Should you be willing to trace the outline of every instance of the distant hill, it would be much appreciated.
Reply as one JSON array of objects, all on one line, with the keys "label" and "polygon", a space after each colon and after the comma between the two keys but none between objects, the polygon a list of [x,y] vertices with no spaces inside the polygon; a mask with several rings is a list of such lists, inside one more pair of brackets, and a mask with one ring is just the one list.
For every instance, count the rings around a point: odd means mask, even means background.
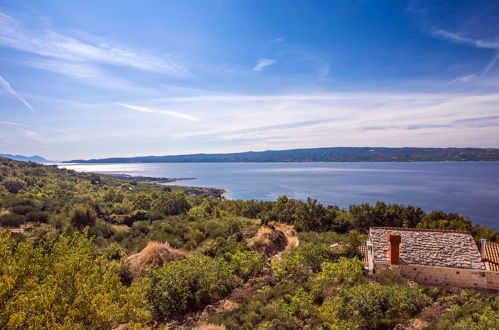
[{"label": "distant hill", "polygon": [[331,148],[296,149],[273,151],[232,153],[222,154],[199,154],[164,156],[152,156],[125,158],[112,158],[68,161],[65,163],[155,163],[234,162],[405,162],[428,161],[499,161],[499,149],[489,148],[394,148],[368,147],[336,147]]},{"label": "distant hill", "polygon": [[22,161],[30,161],[38,163],[49,163],[52,162],[42,157],[37,155],[31,156],[14,155],[10,154],[1,154],[0,152],[0,156],[3,157],[15,160]]}]

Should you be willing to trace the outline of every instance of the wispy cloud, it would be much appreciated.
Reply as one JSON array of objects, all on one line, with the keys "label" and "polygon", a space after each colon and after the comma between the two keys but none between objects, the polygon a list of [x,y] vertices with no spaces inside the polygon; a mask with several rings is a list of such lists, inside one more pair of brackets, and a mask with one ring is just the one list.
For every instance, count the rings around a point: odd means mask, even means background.
[{"label": "wispy cloud", "polygon": [[96,66],[91,64],[76,62],[70,62],[58,60],[46,59],[41,60],[35,59],[31,59],[26,61],[21,61],[20,63],[31,67],[74,78],[89,79],[103,78],[103,75],[100,69]]},{"label": "wispy cloud", "polygon": [[26,127],[26,125],[19,123],[7,121],[0,121],[0,125],[14,127]]},{"label": "wispy cloud", "polygon": [[68,132],[62,129],[57,128],[46,125],[44,125],[40,124],[39,126],[43,131],[48,132],[55,132],[62,133],[66,133]]},{"label": "wispy cloud", "polygon": [[116,103],[117,105],[128,108],[129,109],[141,112],[160,114],[167,115],[175,117],[192,121],[198,121],[201,120],[197,117],[177,112],[167,110],[152,108],[148,107],[138,106],[122,103]]},{"label": "wispy cloud", "polygon": [[499,48],[498,51],[494,58],[489,63],[484,69],[482,72],[482,75],[486,75],[495,65],[499,58]]},{"label": "wispy cloud", "polygon": [[462,83],[466,83],[476,79],[487,75],[495,65],[499,58],[499,41],[488,41],[480,39],[469,38],[461,35],[457,33],[450,32],[443,30],[434,30],[433,33],[435,36],[440,37],[453,42],[465,44],[473,47],[485,49],[497,50],[496,54],[493,58],[484,68],[480,73],[459,76],[452,80],[451,83],[461,82]]},{"label": "wispy cloud", "polygon": [[0,84],[6,91],[8,93],[14,96],[30,110],[34,113],[37,113],[35,109],[21,96],[17,93],[5,79],[0,75]]},{"label": "wispy cloud", "polygon": [[493,49],[499,49],[499,42],[495,41],[489,41],[478,39],[469,38],[461,35],[457,33],[450,32],[443,30],[433,30],[434,35],[450,40],[454,42],[467,44],[476,47],[480,48]]},{"label": "wispy cloud", "polygon": [[281,37],[277,37],[279,38],[276,38],[270,41],[270,44],[275,44],[283,42],[285,38]]},{"label": "wispy cloud", "polygon": [[[327,145],[370,145],[374,140],[378,144],[396,146],[393,141],[403,141],[402,145],[437,146],[447,145],[462,146],[471,143],[477,145],[493,145],[493,137],[499,138],[496,122],[478,123],[463,121],[468,118],[491,117],[496,116],[499,103],[499,94],[393,93],[355,93],[344,92],[340,93],[261,95],[202,95],[189,97],[165,99],[161,101],[169,104],[170,109],[192,113],[200,110],[211,115],[190,129],[175,130],[172,134],[175,138],[195,141],[202,137],[204,141],[236,141],[240,144],[246,141],[245,148],[256,149],[258,145],[264,148],[309,147],[324,145],[324,141],[331,141]],[[266,125],[261,125],[264,117]]]},{"label": "wispy cloud", "polygon": [[111,74],[99,66],[91,63],[79,62],[74,62],[58,59],[32,59],[28,60],[17,60],[16,62],[23,65],[37,69],[46,71],[67,77],[68,77],[77,82],[96,87],[113,90],[132,90],[135,92],[147,92],[154,91],[154,88],[136,84],[126,79]]},{"label": "wispy cloud", "polygon": [[454,79],[449,82],[451,83],[466,83],[471,81],[475,79],[478,75],[476,74],[471,74],[467,75],[459,76]]},{"label": "wispy cloud", "polygon": [[273,59],[260,58],[257,62],[256,66],[252,69],[255,71],[261,71],[265,69],[267,67],[275,63],[277,61]]},{"label": "wispy cloud", "polygon": [[4,13],[0,13],[0,45],[24,51],[43,56],[62,59],[75,62],[88,61],[121,66],[147,71],[162,73],[177,76],[185,76],[190,74],[187,68],[173,55],[165,56],[157,56],[143,51],[117,45],[91,37],[86,38],[91,40],[82,40],[73,36],[65,35],[53,30],[44,27],[36,29],[26,27],[23,23]]}]

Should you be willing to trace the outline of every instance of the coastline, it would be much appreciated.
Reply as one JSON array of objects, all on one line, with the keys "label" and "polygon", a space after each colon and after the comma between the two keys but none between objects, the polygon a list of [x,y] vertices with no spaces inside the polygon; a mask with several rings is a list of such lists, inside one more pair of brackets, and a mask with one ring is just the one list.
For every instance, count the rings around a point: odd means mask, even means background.
[{"label": "coastline", "polygon": [[168,183],[187,180],[193,180],[197,178],[173,178],[159,177],[137,176],[125,174],[119,174],[99,173],[97,172],[95,173],[105,177],[122,180],[127,181],[131,181],[149,183],[155,183],[159,184],[164,183]]},{"label": "coastline", "polygon": [[[178,181],[190,180],[194,180],[196,178],[173,178],[159,177],[139,176],[124,174],[106,174],[95,172],[95,174],[110,178],[115,179],[126,181],[141,182],[143,183],[158,184],[165,186]],[[184,193],[189,196],[195,196],[199,195],[206,194],[211,198],[226,199],[228,192],[227,190],[222,188],[208,187],[184,186],[180,186],[185,189]],[[180,187],[179,185],[174,187]]]}]

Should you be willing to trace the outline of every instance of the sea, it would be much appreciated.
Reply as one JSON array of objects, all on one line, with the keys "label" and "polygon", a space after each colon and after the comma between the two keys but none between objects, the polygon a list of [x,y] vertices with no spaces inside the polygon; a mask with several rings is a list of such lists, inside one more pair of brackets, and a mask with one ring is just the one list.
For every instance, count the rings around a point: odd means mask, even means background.
[{"label": "sea", "polygon": [[78,171],[172,178],[194,178],[171,183],[176,185],[224,188],[227,192],[227,198],[248,200],[252,199],[270,201],[276,200],[280,195],[286,195],[290,198],[305,200],[309,197],[327,205],[336,205],[344,209],[352,204],[383,202],[417,206],[427,211],[438,210],[469,216],[474,224],[486,225],[499,231],[499,162],[323,162],[303,163],[286,162],[284,163],[160,163],[92,164],[59,164],[59,166]]}]

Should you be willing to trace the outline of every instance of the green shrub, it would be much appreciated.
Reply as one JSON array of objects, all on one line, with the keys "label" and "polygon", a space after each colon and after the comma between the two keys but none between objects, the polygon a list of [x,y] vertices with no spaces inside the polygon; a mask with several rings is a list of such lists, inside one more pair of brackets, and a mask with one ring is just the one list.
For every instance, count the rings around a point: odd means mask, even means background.
[{"label": "green shrub", "polygon": [[18,227],[26,221],[22,215],[7,213],[8,214],[4,214],[0,215],[0,226],[13,227]]},{"label": "green shrub", "polygon": [[253,277],[261,273],[263,269],[265,264],[263,258],[261,254],[255,251],[239,251],[228,255],[228,259],[235,275],[247,281],[250,277]]},{"label": "green shrub", "polygon": [[151,310],[155,319],[164,319],[174,315],[182,314],[190,310],[194,310],[216,300],[220,299],[230,291],[234,279],[229,264],[220,258],[211,258],[203,255],[199,255],[166,263],[161,267],[150,273],[150,285],[147,291],[147,299]]},{"label": "green shrub", "polygon": [[0,255],[2,259],[0,266],[0,329],[49,328],[114,328],[120,324],[146,321],[150,317],[144,307],[145,301],[142,293],[143,289],[137,285],[128,288],[121,285],[118,275],[113,270],[113,266],[104,260],[95,258],[95,253],[92,242],[82,234],[71,236],[62,236],[56,241],[47,239],[36,245],[30,241],[17,244],[4,232],[0,237]]},{"label": "green shrub", "polygon": [[364,271],[363,266],[364,266],[363,262],[358,259],[354,258],[349,259],[344,257],[341,257],[338,263],[324,262],[322,265],[322,271],[318,276],[318,280],[323,281],[328,284],[345,284],[349,285],[353,284],[357,282],[363,278]]},{"label": "green shrub", "polygon": [[398,273],[395,272],[390,270],[385,270],[380,273],[378,280],[378,282],[384,285],[402,285],[407,284],[408,281]]},{"label": "green shrub", "polygon": [[318,245],[307,243],[309,244],[301,244],[294,250],[290,253],[283,256],[282,260],[273,260],[272,268],[273,268],[275,276],[280,280],[285,280],[300,281],[307,280],[314,274],[320,271],[322,263],[339,260],[339,254],[334,251],[326,245]]},{"label": "green shrub", "polygon": [[3,181],[3,185],[8,192],[16,194],[21,190],[26,189],[27,185],[26,182],[18,178],[14,177],[9,177],[11,178],[8,178]]},{"label": "green shrub", "polygon": [[27,213],[25,217],[26,221],[35,222],[46,223],[48,222],[49,214],[49,213],[41,211],[33,211],[31,212]]},{"label": "green shrub", "polygon": [[388,328],[398,323],[403,322],[416,314],[429,302],[427,297],[423,294],[421,289],[407,286],[384,286],[368,283],[345,288],[336,295],[329,297],[319,309],[319,316],[326,326],[333,328],[366,329]]},{"label": "green shrub", "polygon": [[431,321],[427,328],[439,330],[450,329],[469,329],[478,330],[495,329],[499,328],[499,297],[495,296],[485,295],[474,292],[470,290],[461,290],[458,297],[455,292],[452,296],[444,295],[440,299],[452,304],[443,315]]},{"label": "green shrub", "polygon": [[467,329],[478,330],[499,329],[499,315],[498,302],[495,303],[485,307],[480,311],[475,312],[469,317],[465,321],[465,328]]},{"label": "green shrub", "polygon": [[20,205],[12,207],[12,211],[13,213],[21,215],[25,215],[30,212],[34,211],[34,209],[32,206],[28,205]]},{"label": "green shrub", "polygon": [[95,225],[97,214],[93,208],[85,204],[78,204],[73,207],[71,214],[71,221],[74,226],[81,229],[87,226],[91,226]]}]

